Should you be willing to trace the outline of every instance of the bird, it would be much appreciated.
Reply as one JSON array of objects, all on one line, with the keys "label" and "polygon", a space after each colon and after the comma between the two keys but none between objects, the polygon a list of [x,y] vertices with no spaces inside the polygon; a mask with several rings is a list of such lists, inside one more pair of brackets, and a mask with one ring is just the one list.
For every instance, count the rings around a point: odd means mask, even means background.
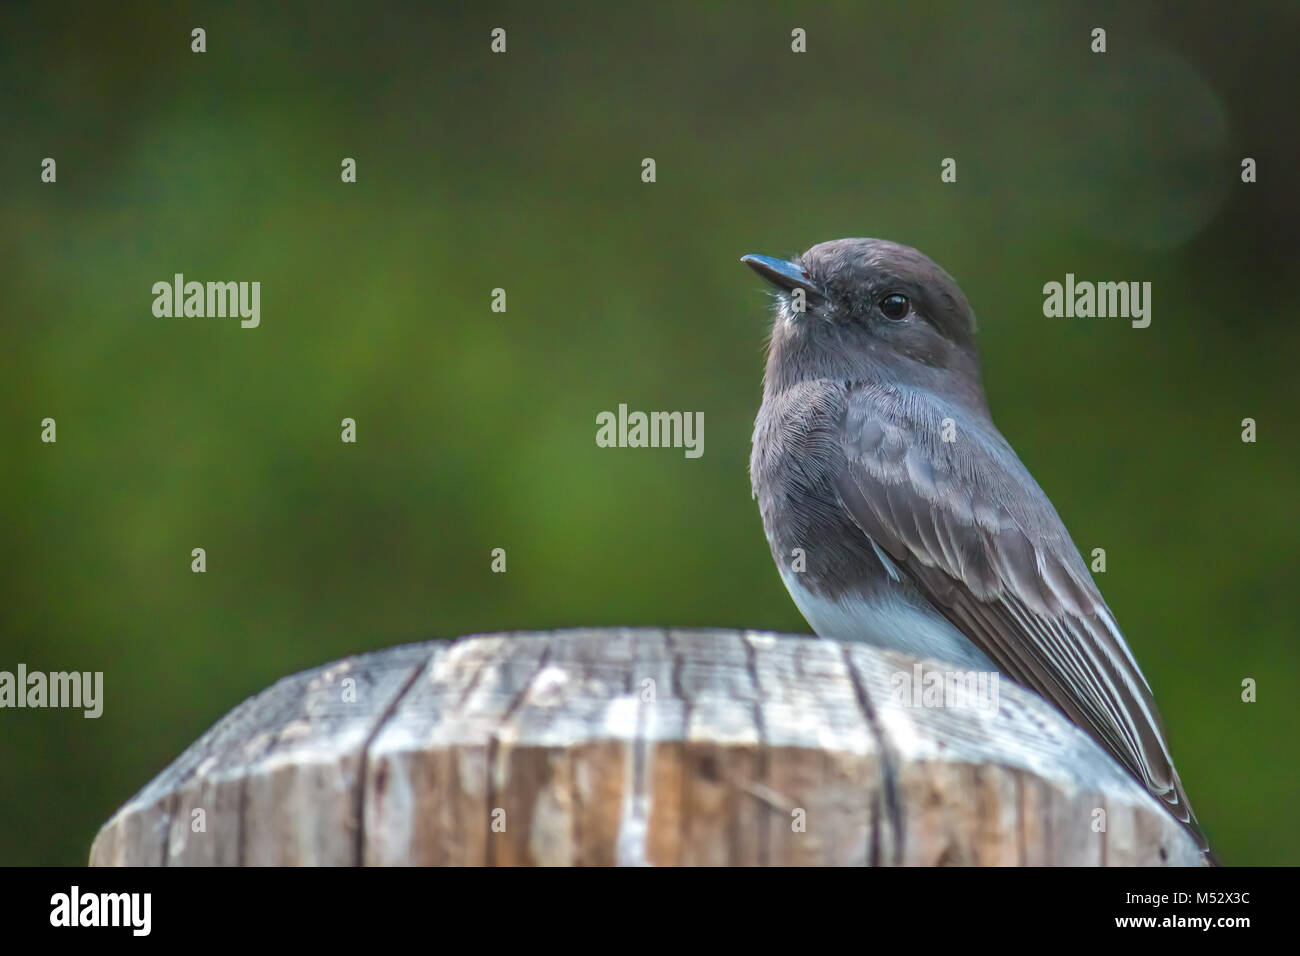
[{"label": "bird", "polygon": [[867,643],[976,670],[995,671],[1037,693],[1098,742],[1192,834],[1210,863],[1216,863],[1173,763],[1152,691],[1052,502],[992,422],[981,379],[974,312],[957,282],[928,256],[909,246],[874,238],[848,238],[819,243],[791,260],[750,254],[741,260],[775,288],[775,308],[750,463],[751,484],[773,557],[793,601],[815,632],[823,638]]}]

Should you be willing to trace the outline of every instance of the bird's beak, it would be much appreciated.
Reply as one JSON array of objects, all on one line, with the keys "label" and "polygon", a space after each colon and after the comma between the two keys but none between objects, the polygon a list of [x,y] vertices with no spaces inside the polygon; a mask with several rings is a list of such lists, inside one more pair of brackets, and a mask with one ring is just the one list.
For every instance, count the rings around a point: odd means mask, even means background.
[{"label": "bird's beak", "polygon": [[750,254],[742,257],[740,261],[748,265],[759,275],[771,283],[788,291],[800,288],[811,294],[826,299],[826,294],[822,287],[809,276],[799,264],[763,255]]}]

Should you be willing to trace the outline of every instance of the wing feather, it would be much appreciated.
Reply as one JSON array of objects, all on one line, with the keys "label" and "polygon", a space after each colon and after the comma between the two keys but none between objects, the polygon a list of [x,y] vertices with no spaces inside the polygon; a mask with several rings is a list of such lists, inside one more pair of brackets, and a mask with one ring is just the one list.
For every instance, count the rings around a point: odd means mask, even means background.
[{"label": "wing feather", "polygon": [[859,527],[951,622],[996,663],[1006,676],[1036,691],[1097,740],[1206,845],[1173,765],[1150,689],[1055,509],[990,421],[968,424],[950,441],[942,441],[944,418],[963,423],[970,418],[925,396],[878,385],[857,385],[850,389],[843,432],[846,464],[838,483],[840,499]]}]

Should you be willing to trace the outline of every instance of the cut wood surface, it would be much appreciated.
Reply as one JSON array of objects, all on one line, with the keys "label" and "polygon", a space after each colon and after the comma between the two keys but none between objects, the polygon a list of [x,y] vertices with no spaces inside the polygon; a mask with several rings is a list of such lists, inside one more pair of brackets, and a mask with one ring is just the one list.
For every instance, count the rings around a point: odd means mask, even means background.
[{"label": "cut wood surface", "polygon": [[402,646],[346,659],[285,678],[232,710],[117,812],[99,832],[90,854],[93,865],[966,865],[1201,865],[1193,839],[1112,758],[1041,699],[1004,679],[991,684],[992,699],[954,685],[946,699],[924,698],[919,691],[944,666],[861,645],[753,632],[714,630],[594,629],[494,635]]}]

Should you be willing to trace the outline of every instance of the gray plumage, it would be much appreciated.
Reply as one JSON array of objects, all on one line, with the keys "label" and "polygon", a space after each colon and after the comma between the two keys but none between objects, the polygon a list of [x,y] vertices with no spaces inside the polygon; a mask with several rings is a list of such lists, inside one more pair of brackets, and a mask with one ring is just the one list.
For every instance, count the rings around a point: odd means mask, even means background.
[{"label": "gray plumage", "polygon": [[[1106,748],[1207,847],[1170,757],[1152,693],[1057,512],[991,420],[981,385],[972,309],[954,280],[918,250],[878,239],[843,239],[814,246],[793,263],[751,255],[743,260],[779,288],[761,406],[754,432],[751,479],[773,555],[793,598],[818,634],[844,640],[864,640],[974,667],[988,666],[1039,693]],[[794,549],[801,549],[805,568],[793,569]],[[899,309],[898,295],[907,302],[906,315],[891,318]],[[807,303],[802,314],[792,304],[800,294]]]}]

